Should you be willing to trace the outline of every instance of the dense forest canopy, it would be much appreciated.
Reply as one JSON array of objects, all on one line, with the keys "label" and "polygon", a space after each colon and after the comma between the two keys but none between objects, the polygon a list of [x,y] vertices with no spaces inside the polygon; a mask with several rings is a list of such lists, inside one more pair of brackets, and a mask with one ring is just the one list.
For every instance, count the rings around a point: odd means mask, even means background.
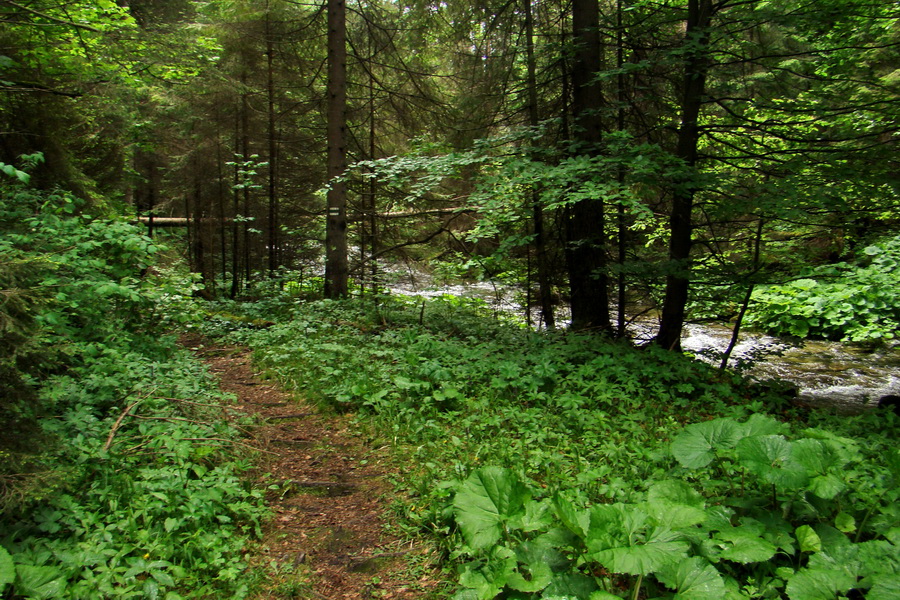
[{"label": "dense forest canopy", "polygon": [[572,326],[623,334],[626,317],[651,308],[660,311],[659,345],[675,349],[690,311],[733,318],[756,284],[788,282],[805,266],[853,260],[855,251],[891,234],[897,217],[898,26],[893,3],[870,1],[625,1],[311,4],[276,0],[220,2],[18,2],[2,1],[3,163],[14,169],[19,156],[40,153],[45,159],[34,175],[37,186],[61,186],[106,208],[125,205],[152,228],[180,225],[192,269],[202,275],[206,296],[239,295],[248,281],[310,266],[326,257],[326,294],[344,296],[351,280],[360,288],[379,285],[379,264],[405,256],[421,260],[477,264],[526,288],[545,325],[553,326],[559,297],[570,303]]}]

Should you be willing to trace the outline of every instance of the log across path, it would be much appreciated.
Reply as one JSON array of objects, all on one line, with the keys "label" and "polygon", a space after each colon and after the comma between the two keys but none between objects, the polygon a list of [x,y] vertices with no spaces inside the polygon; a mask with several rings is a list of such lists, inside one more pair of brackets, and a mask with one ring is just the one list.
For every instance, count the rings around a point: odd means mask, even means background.
[{"label": "log across path", "polygon": [[354,432],[349,417],[320,414],[316,409],[259,377],[252,367],[248,350],[192,340],[187,342],[219,379],[222,390],[237,397],[236,410],[259,417],[260,423],[253,431],[251,444],[263,451],[255,477],[259,486],[267,489],[266,497],[273,516],[265,526],[263,542],[246,558],[267,573],[260,592],[251,598],[314,598],[332,600],[380,598],[406,600],[440,597],[449,590],[443,586],[426,548],[390,527],[389,496],[387,448],[368,448]]}]

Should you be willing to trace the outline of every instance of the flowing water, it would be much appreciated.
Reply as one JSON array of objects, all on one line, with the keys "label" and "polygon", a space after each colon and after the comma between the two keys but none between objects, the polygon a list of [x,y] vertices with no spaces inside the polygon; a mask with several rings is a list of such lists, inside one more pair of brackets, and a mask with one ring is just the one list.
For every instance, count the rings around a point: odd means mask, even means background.
[{"label": "flowing water", "polygon": [[[835,342],[809,340],[800,342],[749,332],[743,333],[730,358],[729,366],[745,369],[748,375],[759,380],[778,380],[794,384],[798,390],[798,398],[809,405],[831,407],[844,412],[858,412],[876,404],[880,398],[891,395],[900,396],[900,342],[873,350],[854,345]],[[449,285],[434,285],[427,274],[410,268],[401,275],[395,271],[398,280],[388,286],[392,293],[425,297],[433,297],[448,294],[460,297],[480,298],[488,302],[495,310],[524,315],[522,304],[516,299],[522,295],[514,288],[486,282]],[[714,324],[691,324],[686,326],[682,341],[683,350],[717,366],[731,339],[731,328]],[[650,340],[656,324],[643,319],[630,326],[629,333],[635,340]],[[565,320],[564,306],[557,317],[562,326]],[[532,312],[532,323],[538,323],[537,315]]]}]

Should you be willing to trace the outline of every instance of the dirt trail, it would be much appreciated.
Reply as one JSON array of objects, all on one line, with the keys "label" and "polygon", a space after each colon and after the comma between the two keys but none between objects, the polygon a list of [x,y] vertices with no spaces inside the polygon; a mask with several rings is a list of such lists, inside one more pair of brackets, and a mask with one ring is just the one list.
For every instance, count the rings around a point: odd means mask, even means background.
[{"label": "dirt trail", "polygon": [[437,598],[440,584],[425,550],[385,530],[385,521],[391,518],[386,512],[384,451],[366,447],[351,431],[346,417],[317,414],[317,410],[260,378],[253,370],[247,350],[214,345],[204,347],[197,339],[187,342],[220,379],[222,390],[236,395],[238,409],[262,418],[262,425],[253,431],[254,445],[265,451],[259,470],[260,486],[278,485],[266,495],[274,516],[264,529],[263,554],[250,560],[254,563],[270,565],[270,579],[256,599],[313,598],[332,600],[380,598],[398,600]]}]

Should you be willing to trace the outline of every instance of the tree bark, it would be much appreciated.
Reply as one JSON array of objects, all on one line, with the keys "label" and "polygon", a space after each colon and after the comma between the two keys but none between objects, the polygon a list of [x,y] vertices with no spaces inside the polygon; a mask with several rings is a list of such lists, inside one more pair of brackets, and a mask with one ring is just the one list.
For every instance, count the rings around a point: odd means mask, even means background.
[{"label": "tree bark", "polygon": [[660,327],[656,343],[664,348],[680,351],[680,344],[690,283],[690,255],[692,244],[692,213],[694,196],[696,191],[696,167],[700,134],[698,121],[705,91],[706,76],[709,66],[708,54],[709,28],[714,12],[712,0],[689,0],[685,39],[685,59],[683,92],[681,106],[682,117],[677,140],[676,155],[683,163],[685,170],[684,175],[675,182],[669,226],[670,235],[668,272],[666,278],[666,288]]},{"label": "tree bark", "polygon": [[328,77],[327,92],[328,96],[327,123],[328,154],[327,175],[331,183],[327,195],[325,296],[329,298],[345,297],[348,293],[347,199],[345,183],[334,180],[345,172],[346,162],[346,8],[343,0],[328,0]]},{"label": "tree bark", "polygon": [[[541,313],[541,320],[547,329],[555,329],[555,318],[552,300],[550,265],[547,254],[543,209],[539,199],[539,191],[536,187],[531,190],[531,199],[535,255],[536,255],[539,302]],[[532,0],[524,0],[525,25],[526,29],[527,97],[529,120],[529,126],[537,127],[539,120],[536,68],[536,63],[534,51],[534,32]]]},{"label": "tree bark", "polygon": [[265,26],[266,31],[267,87],[268,145],[268,208],[267,231],[267,254],[269,275],[273,276],[278,266],[279,228],[278,213],[277,164],[277,142],[275,104],[274,65],[274,43],[271,28],[271,18],[269,3],[267,1]]},{"label": "tree bark", "polygon": [[[609,309],[607,264],[604,235],[605,221],[605,208],[601,199],[581,200],[569,208],[566,226],[567,239],[566,259],[569,276],[572,317],[572,327],[576,329],[595,329],[607,332],[612,330]],[[602,119],[601,110],[603,106],[602,87],[595,77],[602,67],[602,48],[599,27],[599,8],[597,0],[573,0],[573,39],[575,46],[575,58],[572,72],[574,127],[574,136],[580,147],[578,151],[584,154],[596,154],[602,139]]]}]

